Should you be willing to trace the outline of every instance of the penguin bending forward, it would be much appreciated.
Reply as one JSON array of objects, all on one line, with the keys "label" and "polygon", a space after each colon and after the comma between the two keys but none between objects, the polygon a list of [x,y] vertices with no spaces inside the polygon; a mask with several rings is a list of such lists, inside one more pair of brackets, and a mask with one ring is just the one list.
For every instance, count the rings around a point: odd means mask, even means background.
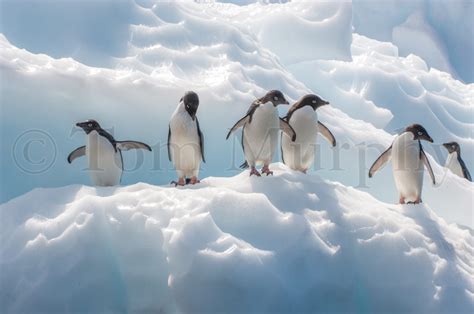
[{"label": "penguin bending forward", "polygon": [[398,135],[394,140],[392,144],[386,151],[381,154],[371,167],[369,171],[369,177],[371,177],[390,159],[392,159],[392,166],[395,183],[400,196],[399,200],[400,204],[410,203],[417,204],[422,203],[421,196],[423,183],[424,165],[427,169],[430,175],[433,184],[435,184],[435,177],[433,171],[421,144],[421,140],[433,142],[432,138],[428,134],[424,127],[418,124],[414,124],[407,127],[404,132]]},{"label": "penguin bending forward", "polygon": [[242,146],[246,161],[241,166],[241,168],[251,167],[250,175],[262,176],[255,167],[258,165],[263,164],[261,172],[267,175],[274,174],[269,168],[278,142],[278,132],[280,129],[290,137],[292,141],[295,141],[296,135],[292,127],[278,115],[277,106],[281,104],[289,104],[282,93],[277,90],[271,90],[264,96],[254,101],[250,106],[245,116],[235,123],[228,133],[226,137],[227,140],[232,133],[242,126]]},{"label": "penguin bending forward", "polygon": [[323,100],[319,97],[312,94],[304,96],[295,103],[290,109],[287,114],[283,119],[288,122],[291,127],[296,131],[296,141],[293,142],[287,134],[282,133],[281,146],[283,162],[292,169],[300,171],[304,173],[310,168],[314,160],[314,147],[316,143],[318,132],[322,134],[334,148],[336,141],[333,135],[325,125],[318,121],[318,116],[316,110],[323,105],[327,105],[330,103]]},{"label": "penguin bending forward", "polygon": [[173,162],[177,172],[178,178],[177,182],[173,181],[174,184],[182,186],[189,183],[194,184],[199,183],[198,178],[201,160],[205,162],[204,153],[204,138],[200,128],[198,119],[196,114],[199,104],[199,99],[197,94],[192,91],[188,91],[180,100],[176,109],[172,116],[169,124],[168,143],[168,154],[169,160]]},{"label": "penguin bending forward", "polygon": [[122,151],[126,151],[132,149],[144,149],[150,151],[152,150],[150,146],[144,143],[135,141],[116,141],[113,136],[102,128],[96,120],[87,120],[76,124],[76,125],[84,130],[87,136],[87,141],[85,146],[81,146],[70,153],[67,159],[70,164],[77,158],[85,155],[87,157],[89,174],[94,185],[99,186],[114,186],[120,183],[123,170],[123,164]]},{"label": "penguin bending forward", "polygon": [[448,157],[446,161],[445,167],[451,170],[455,174],[472,182],[471,176],[461,156],[460,145],[456,142],[443,143],[443,145],[448,151]]}]

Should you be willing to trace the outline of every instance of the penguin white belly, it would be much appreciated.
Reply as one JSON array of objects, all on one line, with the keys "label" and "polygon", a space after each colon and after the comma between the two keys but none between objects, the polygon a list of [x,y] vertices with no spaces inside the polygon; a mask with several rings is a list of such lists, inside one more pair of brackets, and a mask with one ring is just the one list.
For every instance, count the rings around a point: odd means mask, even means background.
[{"label": "penguin white belly", "polygon": [[295,111],[291,117],[289,123],[292,126],[296,133],[296,138],[295,142],[292,142],[290,137],[284,132],[282,136],[282,146],[283,158],[286,165],[295,170],[304,171],[310,168],[314,161],[314,151],[318,133],[317,114],[313,108],[309,106],[306,106]]},{"label": "penguin white belly", "polygon": [[458,157],[457,152],[453,152],[448,155],[448,159],[447,159],[445,167],[449,169],[455,174],[461,177],[465,177],[464,176],[461,165],[460,164],[458,160]]},{"label": "penguin white belly", "polygon": [[410,132],[406,132],[395,139],[392,148],[392,158],[393,174],[396,186],[399,193],[407,202],[411,201],[412,202],[421,197],[421,193],[423,184],[423,177],[424,169],[422,160],[420,158],[420,149],[418,141],[413,140],[413,134]]},{"label": "penguin white belly", "polygon": [[170,123],[171,132],[170,145],[170,149],[172,160],[179,177],[189,177],[198,176],[201,160],[201,152],[200,143],[196,121],[191,118],[187,112],[183,111],[178,111],[173,114]]},{"label": "penguin white belly", "polygon": [[122,160],[120,151],[116,152],[109,140],[99,135],[95,130],[88,134],[86,149],[86,154],[88,162],[90,177],[95,186],[110,186],[119,185],[122,173]]},{"label": "penguin white belly", "polygon": [[279,122],[278,112],[271,102],[259,106],[255,111],[252,118],[252,122],[245,125],[244,130],[243,140],[245,157],[249,165],[252,166],[271,163],[278,142]]}]

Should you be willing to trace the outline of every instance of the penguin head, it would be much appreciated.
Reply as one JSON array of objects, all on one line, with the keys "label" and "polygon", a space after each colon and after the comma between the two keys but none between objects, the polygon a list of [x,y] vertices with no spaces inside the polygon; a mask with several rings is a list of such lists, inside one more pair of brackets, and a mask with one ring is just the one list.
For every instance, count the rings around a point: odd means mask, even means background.
[{"label": "penguin head", "polygon": [[433,140],[429,135],[425,128],[419,124],[414,124],[409,126],[404,130],[407,132],[412,132],[414,135],[414,139],[417,140],[425,140],[429,142],[433,143]]},{"label": "penguin head", "polygon": [[101,127],[98,122],[92,119],[90,119],[85,121],[76,123],[76,126],[81,128],[85,131],[86,135],[95,130],[100,130],[101,128]]},{"label": "penguin head", "polygon": [[185,109],[189,114],[193,120],[195,120],[196,114],[199,104],[199,99],[198,94],[192,91],[187,91],[181,99],[180,101],[182,101],[184,105]]},{"label": "penguin head", "polygon": [[298,101],[301,103],[301,107],[306,106],[310,106],[315,110],[322,106],[330,104],[329,103],[329,102],[322,99],[318,96],[313,94],[309,94],[304,96]]},{"label": "penguin head", "polygon": [[272,102],[274,106],[279,106],[277,105],[283,104],[288,105],[289,103],[285,98],[282,92],[278,90],[271,90],[263,97],[264,103],[270,101]]},{"label": "penguin head", "polygon": [[458,143],[456,142],[447,142],[449,143],[444,143],[443,146],[447,149],[449,153],[457,152],[459,155],[460,151],[460,147]]}]

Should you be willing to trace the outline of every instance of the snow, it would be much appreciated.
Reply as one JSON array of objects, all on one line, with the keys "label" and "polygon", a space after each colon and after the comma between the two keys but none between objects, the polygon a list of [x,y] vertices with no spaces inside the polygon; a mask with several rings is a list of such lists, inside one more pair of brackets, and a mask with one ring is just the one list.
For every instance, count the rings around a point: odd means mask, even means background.
[{"label": "snow", "polygon": [[402,6],[398,0],[386,0],[382,2],[378,2],[363,0],[353,0],[353,23],[355,32],[380,41],[392,42],[400,46],[402,55],[417,54],[428,62],[429,66],[441,70],[450,69],[452,75],[472,84],[474,77],[474,64],[472,56],[474,52],[474,43],[472,36],[474,5],[473,1],[437,1],[423,0],[405,1]]},{"label": "snow", "polygon": [[[222,3],[133,1],[113,2],[104,1],[90,17],[91,23],[104,18],[102,10],[117,10],[127,16],[114,17],[113,23],[128,23],[125,34],[121,27],[103,29],[95,40],[77,33],[94,34],[89,25],[64,28],[58,34],[87,49],[72,49],[65,40],[61,49],[43,39],[39,45],[27,38],[42,38],[39,34],[25,36],[23,26],[13,27],[12,17],[2,25],[0,64],[2,76],[0,91],[2,102],[2,144],[13,152],[1,157],[2,187],[0,198],[3,202],[37,187],[55,187],[75,183],[90,184],[83,161],[70,165],[64,160],[68,153],[84,143],[84,136],[72,126],[79,120],[95,118],[117,138],[132,138],[153,145],[153,154],[144,155],[140,152],[129,152],[124,155],[125,169],[122,185],[141,181],[153,184],[165,184],[175,179],[175,173],[167,159],[166,142],[169,118],[184,90],[194,90],[200,95],[201,105],[198,114],[205,137],[207,163],[203,164],[202,177],[235,175],[243,158],[238,137],[225,141],[227,131],[246,111],[250,103],[270,89],[280,89],[291,102],[308,93],[315,93],[330,101],[332,106],[320,109],[319,116],[335,135],[340,146],[333,150],[323,141],[318,147],[315,169],[324,177],[367,191],[383,201],[394,202],[398,199],[389,166],[369,181],[366,170],[403,127],[414,122],[422,123],[435,140],[435,145],[425,145],[440,183],[434,187],[425,184],[424,202],[437,205],[434,210],[449,221],[473,227],[473,184],[447,173],[443,168],[447,154],[440,144],[454,139],[461,144],[465,161],[469,169],[474,169],[473,120],[474,86],[457,81],[449,74],[429,67],[425,60],[415,55],[401,56],[397,46],[352,33],[350,14],[356,7],[345,2],[292,2],[280,4],[255,3],[244,6]],[[52,1],[50,10],[43,8],[39,12],[7,2],[1,4],[10,14],[26,14],[32,25],[40,17],[50,22],[31,31],[45,32],[61,23],[59,5]],[[288,49],[272,37],[275,19],[283,26],[277,31],[297,49]],[[75,24],[87,13],[88,5],[73,12]],[[18,48],[13,42],[32,50],[48,53],[40,54]],[[288,32],[290,24],[305,28]],[[449,194],[459,200],[454,207]],[[21,150],[32,141],[28,151]],[[126,48],[110,43],[115,40]],[[288,108],[279,108],[282,116]]]},{"label": "snow", "polygon": [[[454,140],[460,143],[466,165],[474,172],[474,87],[472,83],[472,2],[410,1],[401,6],[396,1],[218,1],[214,2],[135,0],[89,2],[44,0],[39,6],[35,1],[1,1],[0,46],[0,140],[3,152],[0,156],[0,252],[1,312],[276,312],[471,312],[474,302],[473,273],[474,184],[443,169],[448,152],[440,144]],[[291,103],[311,92],[332,103],[318,111],[319,119],[333,132],[339,145],[333,150],[324,140],[317,144],[315,168],[306,177],[278,163],[272,165],[275,177],[251,178],[237,167],[243,160],[239,136],[224,140],[229,128],[246,112],[250,103],[270,89],[280,89]],[[390,164],[369,180],[367,169],[401,129],[412,123],[422,123],[436,143],[422,142],[438,181],[434,187],[426,174],[422,205],[393,205],[398,199]],[[167,184],[177,176],[165,152],[169,119],[184,91],[195,90],[200,96],[199,121],[204,134],[207,163],[201,165],[202,184],[177,190]],[[66,155],[85,141],[84,134],[73,127],[77,121],[94,118],[118,139],[132,139],[151,144],[154,153],[124,152],[125,169],[121,186],[113,188],[91,188],[84,159],[68,165]],[[280,106],[281,117],[289,107]]]},{"label": "snow", "polygon": [[350,2],[305,1],[301,2],[296,1],[278,4],[266,5],[259,3],[243,6],[214,4],[213,8],[220,18],[225,18],[227,22],[235,24],[254,33],[261,45],[279,56],[279,61],[286,65],[298,62],[317,59],[342,60],[351,60],[350,46],[352,33],[352,8]]},{"label": "snow", "polygon": [[281,164],[272,164],[276,176],[263,178],[249,177],[246,171],[234,177],[208,177],[199,186],[184,188],[155,186],[142,183],[116,188],[96,188],[79,185],[48,189],[36,189],[1,206],[1,298],[2,312],[73,312],[138,311],[159,312],[348,312],[468,312],[473,306],[472,231],[447,223],[436,215],[428,205],[393,205],[380,202],[368,194],[321,178],[317,175],[304,175],[290,170]]}]

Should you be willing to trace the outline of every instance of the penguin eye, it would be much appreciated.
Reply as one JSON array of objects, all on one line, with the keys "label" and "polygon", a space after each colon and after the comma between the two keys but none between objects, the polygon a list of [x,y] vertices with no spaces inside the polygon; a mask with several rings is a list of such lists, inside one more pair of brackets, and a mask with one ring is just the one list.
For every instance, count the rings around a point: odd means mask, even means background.
[{"label": "penguin eye", "polygon": [[88,126],[91,127],[92,127],[92,123],[89,123]]},{"label": "penguin eye", "polygon": [[278,98],[277,96],[274,96],[274,99],[275,101],[279,99]]},{"label": "penguin eye", "polygon": [[312,103],[315,104],[316,102],[316,100],[312,100]]},{"label": "penguin eye", "polygon": [[418,133],[419,137],[420,136],[423,134],[420,130]]}]

